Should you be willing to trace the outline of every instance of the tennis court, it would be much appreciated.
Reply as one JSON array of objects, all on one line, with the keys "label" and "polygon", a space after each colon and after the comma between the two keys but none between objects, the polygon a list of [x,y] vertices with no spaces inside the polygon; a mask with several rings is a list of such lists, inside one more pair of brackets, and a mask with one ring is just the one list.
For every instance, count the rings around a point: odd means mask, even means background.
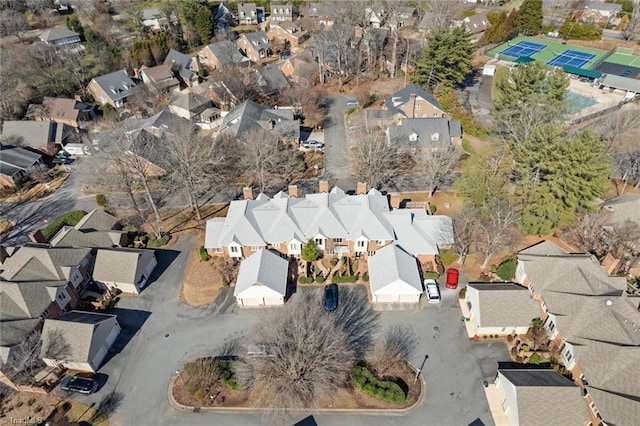
[{"label": "tennis court", "polygon": [[571,50],[566,50],[554,58],[546,63],[549,64],[547,65],[561,67],[565,65],[580,68],[587,64],[587,63],[593,59],[596,55],[588,53]]},{"label": "tennis court", "polygon": [[522,57],[529,57],[538,52],[546,48],[546,46],[542,44],[526,41],[521,41],[514,45],[510,46],[505,50],[501,52],[501,54],[517,58]]}]

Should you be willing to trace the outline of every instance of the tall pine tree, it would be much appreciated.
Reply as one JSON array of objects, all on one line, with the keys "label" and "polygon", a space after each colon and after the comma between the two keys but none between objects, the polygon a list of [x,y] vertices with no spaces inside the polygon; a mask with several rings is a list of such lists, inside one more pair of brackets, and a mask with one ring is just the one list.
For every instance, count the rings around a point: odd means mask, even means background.
[{"label": "tall pine tree", "polygon": [[195,21],[196,31],[200,39],[201,43],[205,45],[209,43],[213,35],[214,31],[214,22],[213,15],[209,7],[201,6],[198,10]]},{"label": "tall pine tree", "polygon": [[471,35],[466,26],[460,25],[451,29],[439,28],[432,31],[429,36],[426,46],[423,50],[419,59],[414,62],[416,70],[412,77],[413,81],[424,87],[432,88],[439,83],[452,85],[462,83],[473,70],[471,61],[474,48],[471,42]]},{"label": "tall pine tree", "polygon": [[520,18],[520,33],[527,35],[537,35],[542,31],[543,17],[543,0],[524,0],[519,10]]}]

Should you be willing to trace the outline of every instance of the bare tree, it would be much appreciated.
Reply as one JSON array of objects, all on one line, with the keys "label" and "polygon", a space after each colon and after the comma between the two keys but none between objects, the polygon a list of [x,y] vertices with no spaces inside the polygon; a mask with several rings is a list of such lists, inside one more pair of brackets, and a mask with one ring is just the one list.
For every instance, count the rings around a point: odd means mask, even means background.
[{"label": "bare tree", "polygon": [[400,154],[394,149],[390,147],[387,141],[386,136],[381,130],[369,127],[363,127],[355,134],[353,144],[351,148],[350,157],[351,167],[353,174],[364,181],[368,182],[373,187],[377,187],[387,182],[390,177],[397,174],[400,164],[399,160]]},{"label": "bare tree", "polygon": [[417,2],[421,17],[426,13],[430,14],[430,29],[443,28],[448,28],[453,22],[459,18],[464,8],[463,2],[461,2],[446,0],[424,0],[426,1]]},{"label": "bare tree", "polygon": [[421,174],[424,178],[426,187],[429,193],[431,198],[438,187],[447,181],[459,157],[453,149],[445,152],[435,151],[428,149],[418,154],[417,159],[418,166]]},{"label": "bare tree", "polygon": [[24,13],[11,9],[5,9],[0,12],[0,34],[5,35],[14,35],[20,42],[24,42],[25,36],[29,29],[29,25],[25,16]]},{"label": "bare tree", "polygon": [[632,256],[640,252],[640,226],[637,222],[627,219],[625,222],[616,224],[607,229],[606,230],[606,242],[609,249],[622,257]]},{"label": "bare tree", "polygon": [[548,123],[560,123],[564,118],[565,109],[566,105],[564,103],[554,104],[545,103],[539,96],[532,95],[530,99],[524,100],[519,104],[494,112],[494,117],[492,121],[492,126],[495,133],[501,137],[501,139],[508,142],[510,146],[517,146],[521,144],[537,129],[542,125]]},{"label": "bare tree", "polygon": [[485,206],[481,214],[478,224],[479,230],[483,238],[484,253],[485,257],[481,268],[485,269],[491,257],[496,254],[500,247],[510,243],[513,235],[512,227],[517,222],[519,215],[513,204],[507,201],[498,199],[490,205]]},{"label": "bare tree", "polygon": [[636,36],[640,35],[640,8],[637,4],[634,5],[632,13],[627,15],[628,21],[621,32],[622,36],[625,40],[632,40]]},{"label": "bare tree", "polygon": [[47,166],[42,164],[38,164],[30,167],[26,169],[26,172],[32,182],[37,183],[42,183],[46,182],[50,180],[49,173],[48,175],[49,170]]},{"label": "bare tree", "polygon": [[463,265],[467,256],[470,252],[472,244],[478,240],[478,216],[476,211],[467,207],[464,210],[452,216],[454,235],[454,247],[458,256],[458,264]]},{"label": "bare tree", "polygon": [[358,355],[370,346],[373,334],[377,326],[378,314],[372,311],[365,294],[360,288],[341,288],[340,302],[336,311],[329,313],[322,308],[320,291],[298,293],[282,308],[276,311],[266,312],[250,331],[245,343],[265,348],[264,355],[247,356],[236,369],[239,378],[255,399],[256,406],[272,408],[281,424],[285,424],[291,409],[312,408],[332,399],[340,387],[346,383]]},{"label": "bare tree", "polygon": [[41,354],[42,358],[53,359],[51,360],[62,361],[71,354],[71,347],[61,330],[54,329],[48,331],[43,340],[43,346],[41,350]]},{"label": "bare tree", "polygon": [[593,253],[600,253],[604,250],[602,240],[604,230],[603,229],[605,225],[609,220],[611,216],[606,210],[602,211],[586,214],[579,218],[573,227],[568,233],[568,237],[572,239],[579,247],[588,252]]},{"label": "bare tree", "polygon": [[225,65],[211,72],[207,80],[221,84],[230,92],[235,99],[232,100],[236,103],[240,103],[246,100],[260,101],[264,96],[260,86],[261,76],[255,69],[243,67],[236,65]]},{"label": "bare tree", "polygon": [[395,325],[388,328],[381,342],[377,345],[370,362],[379,377],[384,377],[395,368],[406,363],[414,353],[417,346],[418,338],[414,330],[411,326],[403,326]]},{"label": "bare tree", "polygon": [[11,350],[6,364],[2,368],[3,373],[11,380],[15,383],[27,385],[35,385],[35,380],[34,376],[45,364],[41,361],[40,354],[42,343],[40,337],[40,333],[34,332],[26,336],[25,340]]}]

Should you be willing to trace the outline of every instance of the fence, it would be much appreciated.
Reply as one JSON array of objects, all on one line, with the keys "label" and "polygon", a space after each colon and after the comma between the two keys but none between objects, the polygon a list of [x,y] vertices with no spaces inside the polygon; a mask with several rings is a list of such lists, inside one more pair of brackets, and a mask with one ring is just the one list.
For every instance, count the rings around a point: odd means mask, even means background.
[{"label": "fence", "polygon": [[601,58],[599,59],[590,66],[589,69],[594,70],[595,70],[607,59],[612,55],[615,53],[617,48],[614,48],[609,51]]}]

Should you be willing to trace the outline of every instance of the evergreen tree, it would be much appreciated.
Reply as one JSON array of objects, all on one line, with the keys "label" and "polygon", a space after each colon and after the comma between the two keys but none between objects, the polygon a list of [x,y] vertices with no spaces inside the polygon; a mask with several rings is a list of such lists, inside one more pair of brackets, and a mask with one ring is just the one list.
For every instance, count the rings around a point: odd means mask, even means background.
[{"label": "evergreen tree", "polygon": [[543,17],[543,12],[542,8],[543,4],[543,0],[524,0],[519,9],[520,19],[520,32],[526,35],[536,35],[540,33],[542,29]]},{"label": "evergreen tree", "polygon": [[525,142],[517,147],[514,154],[519,188],[518,193],[523,196],[522,230],[531,234],[548,234],[557,226],[566,226],[574,220],[577,214],[592,211],[595,207],[594,200],[605,192],[611,170],[610,161],[605,152],[605,144],[596,134],[589,130],[580,132],[573,136],[564,136],[562,126],[548,123],[537,128]]},{"label": "evergreen tree", "polygon": [[70,15],[66,16],[65,20],[65,24],[68,29],[74,31],[79,34],[81,39],[84,40],[84,29],[81,24],[75,13]]},{"label": "evergreen tree", "polygon": [[511,171],[513,160],[503,147],[498,147],[475,153],[463,162],[461,175],[456,181],[454,186],[457,193],[465,199],[465,204],[476,211],[482,211],[487,206],[492,206],[499,200],[507,200],[509,197],[507,189],[510,184],[512,171]]},{"label": "evergreen tree", "polygon": [[520,19],[518,10],[514,9],[508,15],[507,12],[502,12],[499,17],[498,20],[487,29],[484,34],[484,40],[488,43],[500,43],[511,39],[517,35],[519,31],[519,19]]},{"label": "evergreen tree", "polygon": [[202,44],[208,44],[212,37],[214,32],[214,24],[213,15],[210,9],[205,6],[201,6],[198,10],[195,21],[196,31],[200,39]]},{"label": "evergreen tree", "polygon": [[427,44],[418,60],[414,61],[416,71],[411,80],[423,86],[431,88],[440,83],[452,85],[462,83],[473,70],[471,61],[474,48],[471,42],[471,35],[466,26],[460,25],[450,29],[441,28],[432,30],[427,40]]},{"label": "evergreen tree", "polygon": [[303,247],[301,254],[301,258],[307,262],[312,262],[318,259],[320,255],[320,252],[318,247],[313,239],[309,239],[307,243]]}]

